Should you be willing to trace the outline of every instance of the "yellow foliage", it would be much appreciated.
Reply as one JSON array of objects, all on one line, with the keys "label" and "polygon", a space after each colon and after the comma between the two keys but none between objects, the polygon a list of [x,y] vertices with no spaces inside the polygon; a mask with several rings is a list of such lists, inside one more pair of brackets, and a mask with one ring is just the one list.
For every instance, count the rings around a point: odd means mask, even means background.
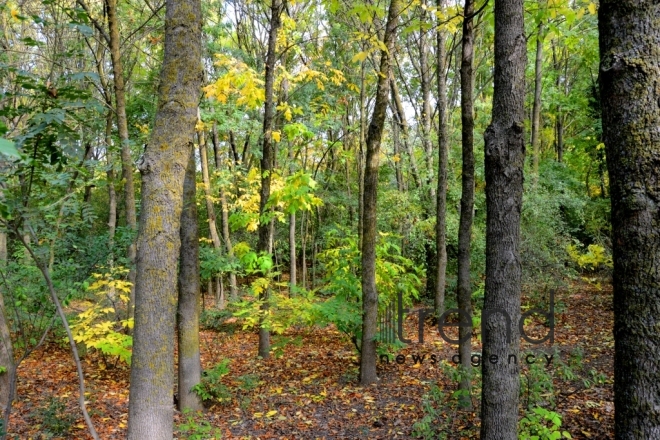
[{"label": "yellow foliage", "polygon": [[570,257],[581,269],[596,270],[602,266],[612,268],[613,264],[611,255],[608,255],[603,247],[595,244],[592,244],[587,247],[587,252],[582,254],[576,245],[570,245],[567,247],[567,251]]},{"label": "yellow foliage", "polygon": [[123,361],[130,364],[132,339],[123,329],[133,329],[133,319],[118,320],[114,304],[121,303],[128,305],[131,283],[120,278],[128,273],[128,269],[118,267],[113,269],[108,273],[101,274],[95,273],[91,276],[96,280],[86,288],[95,297],[95,302],[88,303],[89,307],[77,316],[71,327],[74,340],[85,345],[88,349],[92,348],[100,350],[104,355],[117,356]]},{"label": "yellow foliage", "polygon": [[236,97],[236,103],[251,109],[259,108],[265,100],[265,91],[263,87],[263,82],[260,75],[258,74],[246,64],[226,55],[217,55],[218,60],[214,63],[218,66],[227,68],[227,72],[221,76],[213,83],[207,86],[203,89],[207,97],[216,99],[222,103],[226,103],[231,96]]}]

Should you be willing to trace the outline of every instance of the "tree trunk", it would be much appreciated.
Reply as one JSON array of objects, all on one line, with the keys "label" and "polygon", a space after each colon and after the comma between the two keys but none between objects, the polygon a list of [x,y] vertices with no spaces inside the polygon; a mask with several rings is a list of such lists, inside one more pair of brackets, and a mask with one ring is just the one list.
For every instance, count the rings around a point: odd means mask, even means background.
[{"label": "tree trunk", "polygon": [[603,135],[606,148],[612,208],[615,363],[614,370],[615,438],[620,440],[660,439],[660,274],[658,267],[660,252],[660,172],[658,166],[660,159],[660,87],[660,4],[656,1],[623,1],[601,0],[599,11],[600,51],[600,81]]},{"label": "tree trunk", "polygon": [[[268,39],[268,49],[265,70],[265,102],[264,106],[263,141],[261,165],[262,174],[260,196],[260,217],[264,215],[266,210],[266,204],[270,196],[271,176],[275,159],[272,133],[275,109],[274,104],[274,74],[276,59],[276,44],[277,36],[281,23],[281,14],[283,10],[282,0],[272,0],[271,8],[270,29]],[[257,252],[268,252],[270,241],[270,222],[259,221]],[[260,325],[258,355],[268,359],[270,350],[270,337],[269,330]],[[268,292],[266,288],[260,296],[260,300],[263,300],[262,313],[267,313]],[[260,321],[263,322],[263,316]]]},{"label": "tree trunk", "polygon": [[[12,380],[14,373],[15,365],[11,335],[9,329],[6,312],[4,305],[4,297],[5,293],[3,288],[0,292],[0,365],[5,367],[6,371],[0,374],[0,408],[2,411],[4,421],[3,426],[5,431],[8,425],[9,406],[12,400]],[[7,234],[4,230],[0,232],[0,270],[4,271],[8,260],[7,243]],[[0,185],[0,199],[4,199],[3,190],[3,186]]]},{"label": "tree trunk", "polygon": [[159,86],[158,106],[150,141],[139,167],[142,176],[141,219],[138,240],[139,255],[137,260],[135,324],[130,382],[128,440],[171,440],[173,436],[173,418],[172,397],[174,370],[173,366],[177,295],[177,266],[180,248],[180,223],[183,201],[183,184],[194,140],[198,101],[202,77],[201,54],[201,0],[166,0],[164,57]]},{"label": "tree trunk", "polygon": [[535,87],[532,120],[532,139],[531,139],[533,154],[533,177],[535,184],[538,180],[540,153],[540,125],[541,105],[542,83],[543,51],[543,24],[540,24],[537,34],[536,49],[535,72]]},{"label": "tree trunk", "polygon": [[[475,165],[474,152],[474,117],[473,100],[474,78],[473,71],[474,49],[474,0],[465,0],[464,11],[461,68],[460,72],[461,86],[462,153],[462,189],[458,244],[457,297],[458,308],[465,314],[471,324],[471,298],[470,253],[471,237],[474,208]],[[460,326],[459,331],[459,344],[460,364],[464,373],[461,380],[460,389],[469,392],[470,388],[470,382],[469,373],[472,369],[470,356],[471,352],[471,338],[472,328]],[[471,399],[469,394],[463,394],[460,400],[462,407],[471,407]]]},{"label": "tree trunk", "polygon": [[[437,258],[435,304],[434,302],[436,316],[440,317],[445,309],[445,292],[447,259],[446,244],[446,197],[448,181],[447,165],[449,141],[447,115],[447,91],[446,72],[447,68],[446,37],[444,30],[439,26],[437,32],[437,67],[438,103],[439,128],[438,133],[438,173],[436,211],[436,246]],[[446,0],[438,0],[437,5],[440,12],[445,12]]]},{"label": "tree trunk", "polygon": [[179,266],[177,327],[178,331],[178,407],[181,412],[187,409],[194,411],[202,410],[203,406],[200,397],[190,390],[200,382],[202,373],[199,344],[199,307],[200,285],[199,247],[198,219],[196,201],[196,168],[194,148],[191,148],[191,153],[186,171],[183,192],[183,204],[180,229],[181,244]]},{"label": "tree trunk", "polygon": [[377,199],[380,146],[384,125],[389,95],[390,55],[394,47],[396,28],[400,11],[400,0],[391,0],[384,36],[384,44],[387,50],[381,50],[381,56],[374,110],[367,134],[364,193],[364,212],[361,255],[362,275],[363,314],[360,371],[360,384],[366,385],[376,382],[378,378],[376,372],[376,342],[378,306],[378,294],[376,289],[375,270],[377,231]]},{"label": "tree trunk", "polygon": [[[481,414],[481,440],[517,439],[519,382],[519,330],[521,286],[520,235],[520,219],[522,200],[525,147],[524,130],[524,104],[525,94],[524,79],[526,63],[526,40],[524,34],[523,0],[500,0],[495,3],[495,61],[492,121],[485,133],[485,162],[487,215],[486,226],[486,283],[482,321],[483,359],[488,360],[482,363],[483,383]],[[508,324],[502,311],[507,313],[510,320]],[[498,363],[490,362],[496,355]]]},{"label": "tree trunk", "polygon": [[422,184],[413,148],[409,141],[408,132],[408,127],[405,116],[405,110],[403,106],[396,82],[392,74],[390,81],[392,98],[395,104],[396,112],[399,125],[400,125],[403,142],[408,154],[410,162],[411,172],[416,188],[421,189]]},{"label": "tree trunk", "polygon": [[[223,240],[227,249],[228,255],[230,258],[234,256],[229,227],[229,223],[228,219],[229,215],[225,189],[221,186],[219,191],[220,195],[222,232]],[[230,300],[234,301],[238,300],[238,291],[236,278],[236,274],[232,271],[229,273],[230,291]],[[216,170],[221,170],[221,165],[220,156],[217,151],[218,149],[218,138],[216,125],[214,122],[213,131],[213,140]],[[234,153],[235,163],[235,167],[238,163],[238,158]]]},{"label": "tree trunk", "polygon": [[[207,147],[203,128],[197,131],[198,136],[200,159],[201,164],[206,206],[210,233],[212,242],[215,249],[221,249],[221,242],[217,231],[216,216],[214,206],[212,199],[209,173]],[[199,118],[199,108],[198,111],[198,122],[202,122]]]},{"label": "tree trunk", "polygon": [[[137,223],[133,174],[133,161],[131,155],[127,122],[125,92],[120,46],[119,24],[117,14],[117,0],[106,0],[106,10],[109,29],[110,52],[113,69],[113,76],[115,92],[118,133],[121,146],[122,178],[124,182],[124,194],[126,225],[131,231],[137,231]],[[136,271],[136,244],[133,240],[128,248],[129,272],[128,279],[131,283],[130,299],[128,307],[128,318],[134,317]]]},{"label": "tree trunk", "polygon": [[[428,217],[432,215],[435,196],[435,189],[432,184],[433,176],[433,145],[431,141],[431,71],[428,61],[428,49],[426,39],[426,30],[421,28],[419,42],[420,72],[420,84],[422,95],[421,130],[422,132],[422,143],[424,151],[426,164],[426,184],[429,197],[426,210]],[[422,0],[422,8],[421,21],[424,22],[428,19],[426,13],[427,7],[426,0]],[[436,282],[434,277],[432,283]]]}]

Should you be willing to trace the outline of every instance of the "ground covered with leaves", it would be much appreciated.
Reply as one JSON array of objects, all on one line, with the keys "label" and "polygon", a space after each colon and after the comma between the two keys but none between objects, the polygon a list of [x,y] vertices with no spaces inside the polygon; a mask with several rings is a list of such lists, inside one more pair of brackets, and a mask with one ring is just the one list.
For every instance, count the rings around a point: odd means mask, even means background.
[{"label": "ground covered with leaves", "polygon": [[[387,439],[426,438],[468,439],[478,438],[479,423],[478,412],[459,408],[455,396],[457,373],[451,361],[455,348],[444,341],[427,321],[424,344],[417,344],[417,314],[406,319],[406,334],[415,341],[394,354],[405,357],[379,364],[380,384],[361,388],[358,383],[358,357],[350,339],[333,328],[291,329],[283,335],[273,337],[273,356],[267,360],[256,359],[257,336],[255,332],[242,331],[238,322],[221,324],[220,331],[204,330],[201,337],[202,363],[208,374],[206,392],[211,398],[205,414],[176,414],[177,438],[205,439],[218,438],[253,439]],[[556,294],[555,344],[523,348],[524,353],[536,352],[538,362],[523,366],[521,401],[521,416],[534,413],[541,419],[551,410],[561,417],[561,431],[568,431],[573,438],[604,439],[613,437],[613,378],[612,298],[611,287],[581,282]],[[66,345],[51,339],[20,365],[17,395],[10,421],[9,438],[31,439],[50,438],[89,438],[77,405],[77,381],[74,365]],[[83,359],[86,378],[88,407],[102,439],[125,438],[128,416],[128,367],[88,352]],[[473,408],[479,408],[479,368],[475,366]],[[550,364],[540,351],[554,356]],[[539,423],[553,426],[549,418]],[[480,347],[473,347],[473,353],[480,353]]]}]

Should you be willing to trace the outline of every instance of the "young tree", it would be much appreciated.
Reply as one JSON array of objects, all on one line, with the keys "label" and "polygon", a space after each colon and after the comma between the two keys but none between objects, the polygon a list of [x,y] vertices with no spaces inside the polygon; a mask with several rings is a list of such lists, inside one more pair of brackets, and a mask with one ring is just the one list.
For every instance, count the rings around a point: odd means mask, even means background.
[{"label": "young tree", "polygon": [[[260,219],[258,231],[258,237],[257,252],[262,253],[269,251],[270,233],[270,222],[264,221],[263,217],[266,212],[266,205],[270,196],[271,188],[271,176],[274,166],[275,158],[272,132],[275,113],[274,88],[277,34],[281,24],[281,15],[283,11],[283,4],[281,0],[272,0],[271,8],[270,29],[268,39],[268,47],[265,68],[265,96],[263,129],[262,134],[263,142],[262,146],[260,203],[259,208]],[[260,325],[259,334],[259,340],[258,355],[268,359],[270,350],[270,330]],[[267,308],[268,293],[266,289],[259,297],[264,301],[262,311],[266,312]]]},{"label": "young tree", "polygon": [[[461,66],[460,70],[461,92],[462,150],[462,188],[458,246],[457,299],[458,307],[471,322],[471,288],[470,265],[470,249],[474,207],[475,166],[474,151],[474,119],[473,100],[474,78],[473,70],[474,48],[474,0],[466,0],[464,10]],[[464,373],[460,385],[460,389],[467,392],[470,387],[470,380],[467,374],[471,369],[471,327],[459,327],[459,345],[460,363]],[[463,406],[471,406],[471,399],[465,394],[461,401]]]},{"label": "young tree", "polygon": [[392,52],[396,35],[396,28],[400,11],[400,0],[391,0],[383,41],[386,49],[381,51],[381,55],[376,96],[372,118],[367,131],[363,205],[364,215],[362,227],[362,245],[361,249],[363,312],[360,372],[360,384],[367,385],[378,381],[376,371],[376,343],[375,338],[377,330],[378,304],[378,294],[376,289],[375,270],[377,230],[377,209],[378,175],[380,148],[389,96],[390,56]]},{"label": "young tree", "polygon": [[[524,136],[524,102],[525,94],[524,79],[526,63],[526,39],[524,33],[523,0],[498,0],[495,4],[495,60],[493,105],[491,123],[485,133],[486,210],[486,284],[482,318],[484,322],[483,347],[483,385],[481,411],[481,439],[486,440],[517,439],[519,380],[519,332],[517,324],[520,318],[521,286],[520,235],[520,218],[522,202],[525,147]],[[490,359],[498,359],[494,364]]]},{"label": "young tree", "polygon": [[201,0],[166,0],[164,57],[158,93],[158,107],[150,142],[139,165],[142,176],[141,218],[138,239],[134,341],[130,382],[128,439],[170,440],[173,435],[173,411],[172,406],[174,342],[177,296],[177,266],[180,248],[180,223],[183,201],[184,176],[192,149],[202,76],[201,55]]},{"label": "young tree", "polygon": [[660,3],[651,0],[631,1],[601,0],[599,14],[600,48],[600,79],[603,135],[606,150],[610,181],[612,207],[615,363],[614,370],[615,438],[630,440],[660,438],[660,273],[658,269],[660,253],[660,132],[660,19]]},{"label": "young tree", "polygon": [[[446,201],[448,178],[447,164],[448,160],[448,145],[449,141],[447,109],[447,83],[446,79],[447,61],[446,40],[445,31],[438,25],[437,34],[437,60],[438,114],[439,121],[438,138],[438,172],[436,210],[436,242],[437,256],[435,304],[434,304],[436,316],[441,316],[444,311],[447,257],[446,244]],[[436,0],[439,12],[444,13],[446,0]]]}]

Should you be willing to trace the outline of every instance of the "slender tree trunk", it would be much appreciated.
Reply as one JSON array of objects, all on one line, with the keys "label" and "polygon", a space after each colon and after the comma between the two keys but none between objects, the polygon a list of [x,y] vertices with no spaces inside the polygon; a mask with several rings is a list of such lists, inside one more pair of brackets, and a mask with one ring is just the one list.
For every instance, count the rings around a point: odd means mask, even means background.
[{"label": "slender tree trunk", "polygon": [[[271,176],[275,160],[272,133],[275,110],[274,101],[274,74],[276,59],[276,43],[278,31],[281,25],[281,16],[283,9],[282,0],[272,0],[271,9],[270,28],[268,40],[268,49],[265,70],[265,94],[262,155],[261,164],[261,170],[262,174],[260,196],[260,216],[265,215],[266,204],[270,196]],[[260,221],[258,232],[258,237],[257,252],[269,252],[271,234],[270,222]],[[260,325],[258,355],[268,359],[270,350],[270,337],[269,330]],[[266,289],[260,296],[260,300],[264,301],[262,312],[267,313],[268,293]]]},{"label": "slender tree trunk", "polygon": [[[426,30],[422,29],[420,33],[419,46],[420,68],[420,84],[422,95],[421,130],[422,134],[422,143],[424,151],[426,164],[426,185],[428,188],[429,200],[426,210],[430,217],[433,212],[433,205],[435,197],[435,189],[432,184],[434,171],[433,168],[433,144],[431,141],[431,80],[432,76],[428,61],[428,50],[426,38]],[[427,21],[427,0],[422,0],[422,6],[421,22]],[[432,283],[436,282],[434,277]]]},{"label": "slender tree trunk", "polygon": [[[495,63],[492,120],[485,133],[485,162],[487,215],[486,226],[486,281],[482,323],[483,359],[488,360],[482,363],[483,379],[481,414],[481,440],[517,439],[519,385],[519,329],[521,294],[520,221],[522,201],[525,147],[524,130],[524,106],[525,92],[524,79],[526,63],[526,41],[524,33],[524,19],[523,0],[498,0],[495,4]],[[493,356],[497,357],[498,363],[491,362]]]},{"label": "slender tree trunk", "polygon": [[[206,206],[210,233],[212,242],[215,249],[221,249],[221,242],[217,230],[216,215],[211,193],[211,188],[208,163],[208,158],[206,141],[203,129],[197,132],[198,135],[200,160],[201,164]],[[199,116],[199,108],[198,110],[198,118]],[[198,121],[202,121],[199,118]]]},{"label": "slender tree trunk", "polygon": [[660,118],[660,3],[651,0],[631,1],[601,0],[599,11],[600,51],[600,78],[603,136],[606,147],[612,209],[615,361],[614,372],[615,438],[619,440],[660,439],[660,273],[658,269],[660,258],[660,137],[658,132]]},{"label": "slender tree trunk", "polygon": [[201,54],[201,25],[202,21],[200,0],[166,0],[164,57],[158,93],[158,106],[150,142],[139,165],[142,176],[141,219],[138,240],[139,255],[137,261],[135,322],[130,382],[128,440],[171,440],[173,436],[173,416],[172,399],[174,370],[173,366],[177,295],[177,267],[180,249],[180,228],[185,174],[193,148],[199,95],[202,77]]},{"label": "slender tree trunk", "polygon": [[[445,309],[445,293],[447,260],[446,243],[446,197],[448,181],[447,169],[449,141],[447,115],[447,91],[446,72],[447,68],[446,39],[445,31],[439,26],[437,32],[437,72],[439,128],[438,133],[438,172],[436,214],[436,240],[437,258],[435,304],[435,312],[437,317],[441,316]],[[445,13],[446,0],[437,0],[438,11]]]},{"label": "slender tree trunk", "polygon": [[[137,224],[134,183],[133,178],[133,163],[129,140],[126,111],[125,88],[123,73],[123,66],[121,58],[119,26],[117,11],[118,0],[106,0],[106,13],[108,22],[111,60],[113,68],[113,76],[115,92],[117,122],[119,138],[121,146],[122,178],[124,182],[124,194],[126,225],[131,231],[137,231]],[[136,259],[136,244],[134,240],[128,247],[129,273],[128,279],[131,283],[130,300],[128,307],[128,314],[129,318],[134,316],[136,271],[135,267]]]},{"label": "slender tree trunk", "polygon": [[412,144],[409,142],[408,131],[408,127],[403,106],[396,82],[392,74],[390,81],[392,98],[395,104],[395,107],[397,111],[397,117],[401,130],[404,146],[407,151],[409,157],[411,172],[416,188],[420,189],[422,187],[422,183],[415,156]]},{"label": "slender tree trunk", "polygon": [[[3,411],[3,433],[6,429],[9,422],[8,418],[10,405],[13,399],[12,392],[12,379],[14,376],[15,365],[11,335],[9,329],[6,311],[4,305],[4,289],[0,289],[0,365],[5,367],[6,371],[0,375],[0,407]],[[7,243],[7,233],[3,229],[0,233],[0,270],[4,271],[8,260]],[[3,185],[0,185],[0,200],[4,199],[3,189]]]},{"label": "slender tree trunk", "polygon": [[181,412],[187,409],[194,411],[202,410],[203,406],[200,397],[190,389],[200,382],[202,373],[199,344],[199,307],[200,285],[199,247],[198,219],[196,201],[196,167],[194,150],[191,146],[190,157],[186,171],[183,192],[183,204],[180,229],[181,244],[179,266],[177,327],[178,333],[178,407]]},{"label": "slender tree trunk", "polygon": [[[473,71],[474,49],[474,0],[466,0],[464,10],[461,68],[460,72],[461,84],[462,155],[462,190],[460,216],[458,244],[457,298],[458,308],[465,314],[470,324],[472,314],[471,299],[470,252],[474,205],[475,168],[474,149],[474,115],[473,102],[474,76]],[[471,387],[469,375],[472,369],[470,356],[471,352],[471,326],[465,327],[461,326],[459,330],[459,344],[460,364],[464,373],[461,380],[460,389],[469,392]],[[469,394],[465,394],[460,400],[463,407],[471,407],[471,399]]]},{"label": "slender tree trunk", "polygon": [[387,50],[381,51],[381,56],[374,110],[368,131],[366,143],[367,150],[365,172],[364,197],[364,212],[361,254],[362,276],[363,314],[360,372],[360,384],[367,385],[376,382],[378,378],[376,372],[376,342],[378,306],[378,293],[376,289],[375,270],[377,231],[377,199],[380,146],[384,125],[389,95],[390,55],[394,47],[398,17],[400,13],[400,0],[391,0],[388,15],[383,41]]},{"label": "slender tree trunk", "polygon": [[[220,196],[221,210],[222,235],[230,259],[234,256],[228,221],[229,213],[225,189],[221,185],[219,192]],[[238,291],[236,278],[236,274],[232,271],[229,273],[230,291],[230,300],[234,301],[238,300]],[[213,135],[213,142],[215,154],[215,164],[216,170],[221,170],[221,163],[220,156],[217,151],[219,142],[218,141],[217,128],[214,122]],[[238,165],[238,156],[234,153],[235,162],[234,166]]]},{"label": "slender tree trunk", "polygon": [[108,169],[106,173],[108,184],[109,210],[108,219],[108,247],[111,251],[109,258],[109,264],[112,268],[114,260],[114,254],[112,250],[114,247],[114,239],[116,230],[117,212],[117,200],[115,188],[115,176],[113,167],[113,163],[111,151],[112,112],[108,111],[106,122],[105,140],[106,148],[106,160]]},{"label": "slender tree trunk", "polygon": [[543,49],[543,24],[540,24],[537,34],[536,45],[535,76],[535,87],[532,120],[532,139],[531,139],[533,154],[533,177],[535,184],[538,180],[540,153],[540,125],[541,107],[542,85]]}]

